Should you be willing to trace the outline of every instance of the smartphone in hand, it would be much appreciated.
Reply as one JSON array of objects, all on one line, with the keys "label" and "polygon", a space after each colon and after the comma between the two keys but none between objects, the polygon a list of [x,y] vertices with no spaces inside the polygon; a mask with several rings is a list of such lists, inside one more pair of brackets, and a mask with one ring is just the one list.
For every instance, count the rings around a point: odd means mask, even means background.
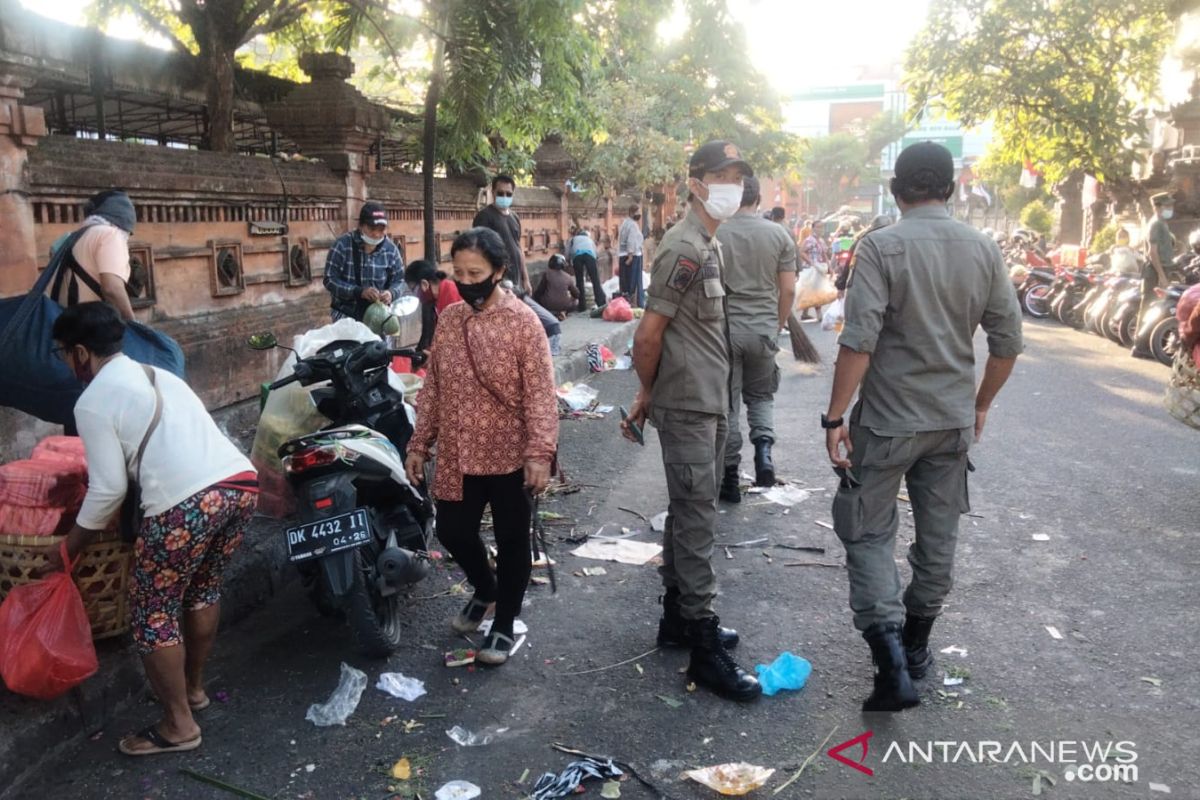
[{"label": "smartphone in hand", "polygon": [[619,409],[623,421],[627,422],[629,429],[634,435],[638,444],[644,446],[645,443],[642,428],[638,425],[629,420],[628,412],[622,405]]}]

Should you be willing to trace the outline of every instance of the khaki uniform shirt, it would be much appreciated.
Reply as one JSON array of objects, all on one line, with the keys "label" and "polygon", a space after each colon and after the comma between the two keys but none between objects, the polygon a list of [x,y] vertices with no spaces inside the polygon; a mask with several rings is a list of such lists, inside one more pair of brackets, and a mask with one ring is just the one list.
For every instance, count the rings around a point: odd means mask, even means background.
[{"label": "khaki uniform shirt", "polygon": [[773,339],[779,334],[778,302],[779,294],[778,273],[795,272],[797,268],[796,245],[785,228],[754,213],[740,213],[722,223],[716,234],[722,246],[725,284],[728,292],[728,323],[731,336],[743,334],[768,336]]},{"label": "khaki uniform shirt", "polygon": [[651,272],[646,309],[672,319],[664,333],[659,369],[652,389],[651,404],[658,407],[713,414],[725,414],[728,410],[729,351],[720,244],[707,231],[694,212],[665,234],[657,249]]},{"label": "khaki uniform shirt", "polygon": [[975,366],[974,333],[981,324],[987,334],[988,350],[994,357],[1015,357],[1022,352],[1021,312],[1005,262],[995,242],[977,230],[952,219],[944,207],[937,205],[910,209],[897,224],[870,233],[859,242],[845,300],[845,325],[838,342],[855,351],[873,354],[860,394],[862,406],[860,423],[882,436],[901,436],[920,432],[967,428],[974,425]]}]

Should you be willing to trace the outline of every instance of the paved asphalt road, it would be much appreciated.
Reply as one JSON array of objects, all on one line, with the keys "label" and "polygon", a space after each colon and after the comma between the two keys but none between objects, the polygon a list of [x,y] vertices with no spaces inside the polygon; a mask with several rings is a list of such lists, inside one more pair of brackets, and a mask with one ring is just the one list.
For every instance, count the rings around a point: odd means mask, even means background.
[{"label": "paved asphalt road", "polygon": [[[22,794],[30,798],[233,798],[176,772],[183,765],[270,798],[430,798],[445,781],[464,778],[484,788],[484,798],[523,797],[538,773],[562,769],[571,758],[549,748],[555,742],[628,761],[671,798],[708,798],[716,793],[679,777],[684,769],[741,760],[779,770],[757,797],[767,797],[815,751],[817,757],[779,797],[860,798],[1027,798],[1039,769],[1057,781],[1042,787],[1045,798],[1168,797],[1151,790],[1151,782],[1170,787],[1172,798],[1200,797],[1200,678],[1197,673],[1197,485],[1200,480],[1200,435],[1171,420],[1159,406],[1167,369],[1131,359],[1106,341],[1051,325],[1028,324],[1028,348],[974,452],[973,517],[963,519],[956,587],[934,635],[937,648],[958,645],[967,655],[943,655],[920,708],[889,718],[867,718],[858,711],[872,675],[867,648],[852,628],[843,569],[786,565],[796,560],[839,564],[843,555],[832,532],[814,523],[828,519],[828,491],[833,485],[816,418],[827,400],[831,368],[804,370],[785,354],[778,408],[780,475],[815,493],[788,511],[753,494],[721,516],[721,543],[769,537],[770,544],[720,554],[720,612],[744,637],[736,656],[745,665],[768,662],[785,649],[811,660],[814,672],[806,688],[741,707],[685,688],[683,652],[652,652],[635,663],[577,676],[653,649],[659,588],[653,568],[606,564],[604,576],[576,577],[589,563],[556,546],[560,592],[532,586],[524,617],[532,633],[515,660],[495,672],[445,668],[440,654],[459,643],[445,625],[464,598],[414,599],[410,611],[410,644],[385,664],[358,657],[343,626],[317,616],[294,588],[221,637],[210,691],[229,695],[199,716],[205,742],[197,753],[132,761],[115,753],[118,736],[156,719],[149,701],[127,711],[104,734],[53,766]],[[574,532],[647,528],[627,507],[650,516],[665,508],[664,478],[653,431],[644,450],[617,439],[615,416],[563,422],[563,457],[570,476],[588,487],[543,505],[575,520]],[[1139,774],[1133,783],[1069,783],[1066,763],[1045,763],[1047,747],[1084,761],[1083,747],[1131,741]],[[372,685],[346,727],[318,729],[304,719],[307,707],[333,691],[342,659],[368,671]],[[383,669],[424,679],[429,693],[413,703],[393,700],[372,687]],[[830,759],[822,750],[869,731],[868,775]],[[631,373],[609,373],[592,380],[604,403],[629,403],[634,386]],[[484,747],[459,747],[444,732],[456,724],[473,731],[507,729]],[[937,744],[934,763],[903,763],[910,743],[944,742],[954,763],[944,763]],[[977,763],[956,743],[1000,742],[1008,763]],[[450,569],[428,579],[415,593],[422,598],[444,592],[459,579]],[[404,784],[386,774],[400,757],[408,757],[418,775]],[[808,327],[829,362],[834,352],[833,336]],[[824,546],[824,556],[774,548],[781,543]],[[1028,754],[1035,742],[1043,749],[1036,765],[1023,764],[1012,743]],[[967,677],[960,687],[942,686],[946,666]],[[627,781],[622,797],[656,796]],[[570,525],[550,527],[552,537],[570,534]]]}]

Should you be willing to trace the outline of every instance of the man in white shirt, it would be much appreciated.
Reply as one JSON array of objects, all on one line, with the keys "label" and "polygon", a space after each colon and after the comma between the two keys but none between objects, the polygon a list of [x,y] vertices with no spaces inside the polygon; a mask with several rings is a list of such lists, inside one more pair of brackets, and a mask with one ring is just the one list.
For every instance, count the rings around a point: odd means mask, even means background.
[{"label": "man in white shirt", "polygon": [[643,245],[644,237],[640,225],[641,213],[637,205],[631,205],[628,210],[628,215],[619,228],[618,239],[619,283],[621,293],[626,296],[635,307],[645,307],[645,293],[643,285]]}]

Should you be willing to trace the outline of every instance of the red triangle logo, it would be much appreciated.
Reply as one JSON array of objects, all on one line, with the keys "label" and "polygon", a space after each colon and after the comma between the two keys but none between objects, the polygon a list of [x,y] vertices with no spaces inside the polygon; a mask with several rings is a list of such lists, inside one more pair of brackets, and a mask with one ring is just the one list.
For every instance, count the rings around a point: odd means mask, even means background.
[{"label": "red triangle logo", "polygon": [[[862,734],[835,746],[829,749],[827,753],[830,757],[843,764],[861,772],[872,777],[874,773],[871,768],[864,766],[868,753],[868,743],[873,735],[873,731],[868,731]],[[841,752],[856,746],[861,746],[861,754],[857,760],[852,760]]]}]

